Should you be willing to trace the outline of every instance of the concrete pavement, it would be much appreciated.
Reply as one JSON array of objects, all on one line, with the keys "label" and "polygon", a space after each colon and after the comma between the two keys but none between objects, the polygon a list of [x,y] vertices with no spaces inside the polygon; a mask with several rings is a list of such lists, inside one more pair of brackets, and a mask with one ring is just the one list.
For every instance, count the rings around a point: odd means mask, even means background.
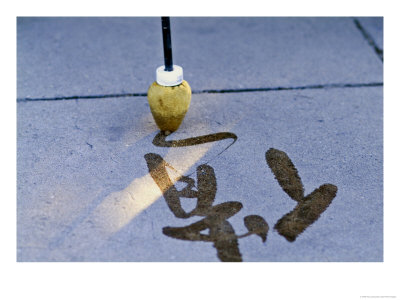
[{"label": "concrete pavement", "polygon": [[[155,68],[163,63],[159,18],[18,18],[18,138],[17,253],[18,261],[222,261],[221,257],[236,257],[243,261],[383,261],[383,99],[382,62],[375,48],[382,49],[382,18],[210,18],[175,18],[171,20],[175,63],[184,67],[184,76],[195,92],[186,118],[178,131],[167,137],[166,141],[185,141],[169,143],[160,138],[144,94],[154,79]],[[274,228],[280,219],[304,201],[308,205],[290,226],[296,226],[315,213],[316,219],[291,241]],[[244,219],[255,215],[261,217],[269,226],[265,242],[256,234],[244,236],[251,229]],[[274,168],[266,161],[266,152],[271,148],[285,153],[286,164],[293,164],[297,171],[281,162]],[[201,197],[213,203],[206,213],[195,212],[182,218],[177,212],[177,207],[190,213]],[[333,185],[338,189],[330,200],[327,195],[307,197],[323,184]],[[291,181],[296,192],[304,189],[304,199],[296,199],[279,179],[279,175]],[[157,177],[150,166],[158,159],[166,163],[164,177]],[[167,177],[171,179],[177,198],[161,189]],[[266,229],[258,219],[252,226]],[[328,204],[322,210],[319,200]],[[204,178],[199,170],[208,170]],[[179,228],[171,235],[170,227]],[[203,230],[204,218],[208,226]],[[365,31],[376,47],[365,36]]]}]

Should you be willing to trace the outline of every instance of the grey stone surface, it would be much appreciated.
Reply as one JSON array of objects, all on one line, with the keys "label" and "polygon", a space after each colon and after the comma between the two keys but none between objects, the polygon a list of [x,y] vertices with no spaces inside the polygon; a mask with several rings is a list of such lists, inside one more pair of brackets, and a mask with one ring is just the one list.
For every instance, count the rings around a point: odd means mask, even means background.
[{"label": "grey stone surface", "polygon": [[[244,207],[228,220],[237,234],[245,233],[244,216],[261,215],[270,226],[267,242],[263,244],[257,235],[238,240],[243,261],[383,261],[382,128],[382,87],[363,87],[357,88],[327,88],[302,90],[217,94],[193,94],[191,107],[180,129],[167,139],[181,139],[219,132],[232,131],[239,138],[231,147],[231,139],[180,148],[162,148],[151,144],[158,130],[154,123],[145,97],[122,97],[116,98],[18,102],[17,185],[17,261],[218,261],[217,253],[211,242],[184,241],[168,237],[161,232],[165,226],[186,226],[200,220],[199,216],[184,219],[176,218],[170,210],[160,190],[149,173],[144,155],[151,153],[159,155],[176,170],[167,169],[172,181],[184,174],[196,180],[196,166],[207,164],[215,170],[217,184],[215,204],[238,200]],[[171,18],[175,63],[184,67],[184,73],[193,90],[286,87],[339,83],[345,84],[382,82],[382,62],[356,27],[353,18]],[[17,98],[41,98],[130,93],[145,93],[154,78],[155,68],[163,62],[160,23],[159,18],[17,18]],[[265,153],[270,147],[284,151],[297,167],[307,195],[323,184],[328,183],[338,186],[338,193],[326,211],[291,244],[273,228],[277,221],[297,205],[282,189],[265,161]],[[383,46],[382,18],[357,18],[379,46]],[[181,198],[184,209],[191,210],[196,204],[195,199]],[[179,190],[185,186],[180,182],[175,182]]]},{"label": "grey stone surface", "polygon": [[[248,215],[260,215],[268,222],[270,229],[265,245],[257,235],[239,239],[239,246],[244,261],[383,261],[383,192],[382,175],[383,119],[381,87],[365,87],[295,91],[193,95],[190,109],[180,129],[167,139],[180,139],[224,131],[234,132],[239,139],[228,149],[220,154],[232,141],[228,140],[182,148],[161,148],[153,145],[152,140],[158,131],[151,117],[146,97],[138,97],[60,101],[18,102],[18,253],[18,261],[219,261],[212,243],[177,240],[163,235],[162,228],[166,226],[186,226],[202,218],[177,219],[170,211],[157,186],[149,175],[144,155],[149,152],[159,154],[178,171],[169,173],[172,178],[181,173],[195,177],[196,166],[206,163],[214,169],[217,180],[216,204],[231,201],[240,201],[244,207],[228,220],[238,234],[245,233],[243,218]],[[324,213],[291,244],[272,229],[277,221],[297,205],[279,186],[265,160],[265,153],[270,147],[282,150],[289,156],[297,168],[307,194],[326,182],[338,186],[338,194]],[[195,204],[193,199],[184,199],[184,208],[189,209]]]},{"label": "grey stone surface", "polygon": [[358,19],[360,23],[364,28],[371,36],[376,44],[380,49],[383,49],[383,17],[360,17]]},{"label": "grey stone surface", "polygon": [[[184,67],[184,75],[194,90],[215,89],[260,88],[282,86],[296,86],[335,83],[359,83],[382,82],[382,63],[372,50],[365,45],[365,40],[355,26],[352,18],[172,18],[172,37],[175,63]],[[34,98],[127,93],[145,93],[155,77],[155,68],[163,64],[160,18],[18,18],[17,23],[17,98]],[[382,35],[382,29],[374,25],[373,35],[377,38]]]}]

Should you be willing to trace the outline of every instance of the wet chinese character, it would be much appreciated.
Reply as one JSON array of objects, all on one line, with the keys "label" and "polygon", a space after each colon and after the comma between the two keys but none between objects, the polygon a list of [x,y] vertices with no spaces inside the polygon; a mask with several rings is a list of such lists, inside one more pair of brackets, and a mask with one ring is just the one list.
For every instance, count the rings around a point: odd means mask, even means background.
[{"label": "wet chinese character", "polygon": [[337,187],[331,184],[324,184],[305,197],[304,194],[304,188],[295,166],[285,152],[271,148],[266,153],[266,160],[268,165],[272,171],[279,184],[282,188],[292,199],[298,203],[294,210],[284,216],[278,221],[274,227],[280,235],[284,236],[288,241],[292,242],[309,226],[316,221],[332,202],[336,195]]},{"label": "wet chinese character", "polygon": [[[238,236],[228,219],[238,213],[244,207],[240,202],[230,201],[213,206],[217,190],[217,183],[215,173],[212,167],[207,164],[203,164],[197,167],[197,185],[194,179],[187,176],[181,176],[176,180],[187,185],[179,191],[169,177],[166,167],[176,170],[158,154],[148,153],[145,157],[150,174],[161,190],[171,212],[178,218],[189,218],[195,216],[205,217],[203,219],[184,227],[164,227],[163,232],[166,236],[182,240],[212,242],[217,251],[218,258],[222,261],[242,261],[238,240],[253,234],[259,235],[264,243],[266,241],[269,228],[268,224],[261,216],[253,215],[244,217],[244,224],[248,232]],[[292,211],[281,218],[274,227],[280,235],[284,236],[288,241],[292,242],[307,228],[317,220],[330,204],[336,195],[337,187],[331,184],[324,184],[305,197],[304,188],[296,168],[285,152],[271,148],[266,153],[266,161],[282,189],[299,204]],[[166,135],[160,132],[153,140],[153,145],[161,147],[183,147],[218,141],[230,138],[234,141],[219,154],[225,151],[236,142],[238,136],[229,132],[224,132],[180,140],[166,141]],[[181,198],[197,198],[196,206],[191,212],[186,212],[181,205]],[[208,229],[208,233],[203,232]]]},{"label": "wet chinese character", "polygon": [[[179,218],[189,218],[193,216],[201,216],[205,218],[190,225],[183,227],[163,227],[163,233],[170,237],[182,240],[212,242],[217,251],[218,258],[222,261],[238,262],[243,261],[239,249],[238,239],[254,234],[259,235],[265,243],[269,227],[267,223],[262,217],[255,215],[245,216],[244,223],[249,232],[241,235],[237,235],[234,230],[228,219],[240,211],[243,206],[240,202],[234,201],[227,202],[214,206],[213,203],[215,199],[217,188],[216,178],[213,168],[206,164],[201,165],[197,167],[197,190],[194,190],[195,186],[195,181],[191,178],[186,176],[182,176],[177,180],[187,184],[182,190],[178,191],[172,182],[167,172],[166,167],[174,169],[157,154],[151,153],[145,155],[150,174],[162,192],[168,206],[173,214]],[[180,198],[197,198],[197,203],[195,208],[191,212],[186,212],[182,207]],[[208,235],[201,232],[205,230],[208,230]]]}]

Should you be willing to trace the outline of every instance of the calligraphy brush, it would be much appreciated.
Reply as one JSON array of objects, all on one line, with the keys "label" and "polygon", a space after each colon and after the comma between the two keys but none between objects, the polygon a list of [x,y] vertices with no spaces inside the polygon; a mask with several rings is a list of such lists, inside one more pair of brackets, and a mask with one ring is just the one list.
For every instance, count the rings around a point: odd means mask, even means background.
[{"label": "calligraphy brush", "polygon": [[164,53],[164,65],[157,68],[156,71],[156,81],[149,87],[147,95],[152,115],[158,127],[167,135],[178,129],[184,118],[191,102],[191,90],[190,86],[183,78],[183,71],[182,67],[173,64],[171,38],[170,21],[169,17],[161,17]]}]

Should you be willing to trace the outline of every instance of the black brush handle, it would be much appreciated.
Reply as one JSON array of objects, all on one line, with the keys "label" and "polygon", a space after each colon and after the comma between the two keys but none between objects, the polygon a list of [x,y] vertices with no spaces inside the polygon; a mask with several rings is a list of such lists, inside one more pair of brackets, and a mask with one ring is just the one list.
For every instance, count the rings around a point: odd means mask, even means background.
[{"label": "black brush handle", "polygon": [[169,17],[161,17],[162,25],[163,41],[164,51],[165,71],[173,71],[172,47],[171,42],[170,21]]}]

